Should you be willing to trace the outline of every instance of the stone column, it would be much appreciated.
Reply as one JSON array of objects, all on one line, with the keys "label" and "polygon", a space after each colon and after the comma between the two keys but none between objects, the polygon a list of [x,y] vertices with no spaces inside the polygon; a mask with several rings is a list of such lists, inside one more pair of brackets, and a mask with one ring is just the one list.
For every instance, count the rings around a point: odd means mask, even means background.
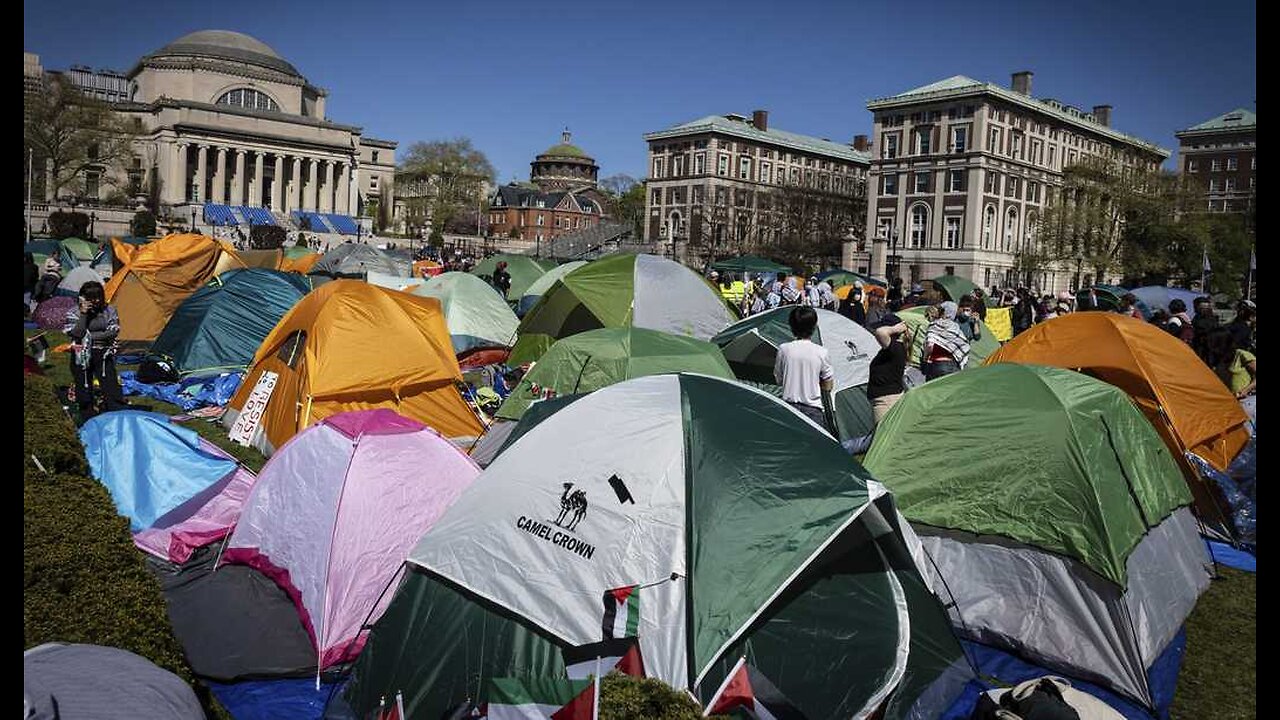
[{"label": "stone column", "polygon": [[308,178],[304,203],[304,209],[311,211],[315,211],[318,207],[317,203],[318,191],[318,160],[311,158],[307,159],[308,169]]},{"label": "stone column", "polygon": [[246,204],[257,207],[264,204],[263,194],[264,174],[264,153],[259,151],[255,153],[255,163],[251,186],[250,197]]},{"label": "stone column", "polygon": [[167,180],[168,186],[168,200],[171,205],[177,205],[186,202],[190,184],[190,180],[187,174],[187,165],[188,159],[186,142],[173,145],[172,160],[172,166],[170,176]]},{"label": "stone column", "polygon": [[349,190],[350,185],[349,181],[350,167],[348,163],[341,163],[338,165],[337,178],[338,184],[336,198],[336,204],[335,211],[342,214],[351,215],[350,207]]},{"label": "stone column", "polygon": [[332,213],[334,210],[333,204],[334,188],[334,163],[330,160],[324,160],[324,167],[323,183],[321,191],[320,211],[326,213]]},{"label": "stone column", "polygon": [[296,210],[301,208],[302,194],[301,157],[290,157],[291,170],[290,172],[291,182],[290,186],[288,211]]},{"label": "stone column", "polygon": [[248,189],[248,180],[245,175],[246,163],[246,151],[237,148],[235,162],[235,173],[231,190],[231,195],[230,202],[234,205],[241,205],[245,204],[245,196]]},{"label": "stone column", "polygon": [[195,181],[198,191],[194,201],[202,203],[210,201],[207,195],[208,189],[207,175],[208,169],[208,153],[209,147],[201,144],[198,149],[196,177]]},{"label": "stone column", "polygon": [[211,194],[212,203],[225,203],[226,153],[226,149],[221,147],[214,148],[215,153],[215,168],[213,178],[213,186]]},{"label": "stone column", "polygon": [[359,166],[358,161],[349,166],[348,210],[348,215],[357,216],[359,209]]},{"label": "stone column", "polygon": [[272,211],[277,212],[283,211],[283,193],[285,182],[284,157],[277,152],[274,156],[274,174],[270,200],[270,207]]}]

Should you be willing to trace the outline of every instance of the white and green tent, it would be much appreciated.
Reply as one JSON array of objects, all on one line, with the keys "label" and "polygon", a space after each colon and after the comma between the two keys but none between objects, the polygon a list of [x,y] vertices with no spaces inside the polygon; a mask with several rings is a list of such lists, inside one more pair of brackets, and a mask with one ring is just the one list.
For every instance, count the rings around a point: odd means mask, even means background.
[{"label": "white and green tent", "polygon": [[359,717],[376,707],[379,697],[403,691],[407,716],[433,719],[467,699],[480,698],[490,678],[564,678],[564,650],[624,635],[637,636],[647,674],[708,700],[743,654],[809,717],[936,717],[972,675],[944,615],[912,563],[891,498],[833,439],[780,400],[732,380],[685,374],[642,377],[601,389],[559,410],[514,442],[422,538],[409,557],[409,572],[354,668],[346,699]]},{"label": "white and green tent", "polygon": [[[874,429],[874,419],[866,393],[871,361],[881,348],[874,335],[855,322],[835,312],[818,308],[818,325],[811,340],[827,349],[834,374],[832,402],[836,425],[842,439],[867,435]],[[788,319],[795,306],[777,308],[742,319],[713,337],[712,342],[719,345],[735,376],[742,380],[759,385],[768,392],[781,394],[774,377],[774,365],[780,345],[795,340],[789,326]]]},{"label": "white and green tent", "polygon": [[552,268],[536,279],[519,297],[516,309],[517,316],[522,317],[529,311],[555,282],[565,275],[587,264],[587,261],[570,261]]},{"label": "white and green tent", "polygon": [[424,283],[412,289],[412,294],[439,299],[441,303],[455,353],[461,355],[480,348],[493,348],[510,347],[514,342],[518,320],[508,305],[493,287],[474,275],[461,272],[447,272],[430,278]]}]

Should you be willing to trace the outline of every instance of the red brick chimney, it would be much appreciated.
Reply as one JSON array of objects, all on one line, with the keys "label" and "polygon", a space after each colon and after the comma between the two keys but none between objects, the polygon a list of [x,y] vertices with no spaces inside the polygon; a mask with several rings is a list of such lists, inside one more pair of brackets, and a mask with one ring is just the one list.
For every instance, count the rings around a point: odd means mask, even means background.
[{"label": "red brick chimney", "polygon": [[1012,74],[1012,78],[1011,89],[1015,92],[1027,96],[1031,96],[1033,72],[1029,71],[1020,71]]},{"label": "red brick chimney", "polygon": [[1112,106],[1108,105],[1098,105],[1093,107],[1093,114],[1096,122],[1101,125],[1108,127],[1111,125],[1111,116]]},{"label": "red brick chimney", "polygon": [[764,110],[754,110],[752,117],[752,124],[755,129],[762,131],[768,131],[768,111]]},{"label": "red brick chimney", "polygon": [[868,136],[863,134],[854,135],[853,145],[854,149],[860,152],[865,152],[869,151],[869,147]]}]

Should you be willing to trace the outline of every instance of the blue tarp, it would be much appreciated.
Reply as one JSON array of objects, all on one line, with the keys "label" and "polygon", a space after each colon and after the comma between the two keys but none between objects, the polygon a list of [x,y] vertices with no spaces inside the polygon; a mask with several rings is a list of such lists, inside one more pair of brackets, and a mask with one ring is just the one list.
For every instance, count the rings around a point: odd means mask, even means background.
[{"label": "blue tarp", "polygon": [[123,371],[119,373],[122,390],[125,395],[140,395],[163,401],[180,407],[186,411],[208,406],[222,406],[227,404],[238,388],[243,378],[243,372],[232,372],[211,376],[188,377],[176,383],[150,384],[137,381],[135,371]]},{"label": "blue tarp", "polygon": [[1186,311],[1190,317],[1194,318],[1194,299],[1199,295],[1193,291],[1177,288],[1172,288],[1161,286],[1147,286],[1131,289],[1132,293],[1151,310],[1161,309],[1168,310],[1170,301],[1175,298],[1183,300],[1186,306]]},{"label": "blue tarp", "polygon": [[82,425],[80,436],[93,476],[106,486],[120,514],[130,518],[131,528],[135,532],[149,528],[159,519],[235,470],[236,461],[201,450],[199,435],[194,431],[174,424],[163,414],[128,410],[100,414]]},{"label": "blue tarp", "polygon": [[[962,641],[966,654],[977,666],[979,676],[984,679],[970,681],[962,694],[938,720],[969,720],[980,694],[996,687],[1010,687],[1027,680],[1048,675],[1063,675],[1027,662],[1000,650],[973,642]],[[1186,649],[1185,628],[1174,639],[1148,671],[1148,679],[1157,709],[1155,714],[1133,701],[1090,683],[1072,678],[1067,678],[1074,687],[1102,700],[1129,720],[1167,720]],[[985,680],[997,680],[997,684]]]},{"label": "blue tarp", "polygon": [[1217,470],[1193,453],[1185,453],[1188,459],[1201,475],[1217,486],[1228,505],[1236,540],[1248,549],[1252,549],[1256,544],[1256,437],[1251,437],[1247,444],[1233,461],[1226,473]]},{"label": "blue tarp", "polygon": [[331,693],[337,683],[322,683],[318,691],[313,679],[283,679],[243,682],[228,684],[212,682],[208,683],[218,701],[237,720],[276,720],[282,718],[301,720],[319,720],[322,716]]},{"label": "blue tarp", "polygon": [[1209,548],[1212,558],[1216,563],[1247,572],[1256,573],[1256,556],[1246,551],[1218,541],[1208,541]]}]

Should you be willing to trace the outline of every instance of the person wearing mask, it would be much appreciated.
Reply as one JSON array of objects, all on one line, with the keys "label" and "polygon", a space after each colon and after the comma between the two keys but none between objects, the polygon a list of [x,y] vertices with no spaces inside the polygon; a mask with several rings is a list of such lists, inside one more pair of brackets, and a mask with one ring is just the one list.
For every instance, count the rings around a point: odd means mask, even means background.
[{"label": "person wearing mask", "polygon": [[970,344],[956,320],[958,309],[957,303],[948,301],[941,304],[941,316],[930,322],[926,331],[922,357],[922,369],[927,380],[933,380],[959,371],[965,367],[970,349]]},{"label": "person wearing mask", "polygon": [[1237,305],[1236,314],[1232,321],[1226,326],[1231,335],[1236,347],[1240,349],[1252,352],[1255,348],[1256,304],[1249,300],[1242,300]]},{"label": "person wearing mask", "polygon": [[1116,311],[1123,315],[1146,321],[1141,311],[1137,306],[1137,297],[1131,293],[1127,293],[1120,297],[1120,303]]},{"label": "person wearing mask", "polygon": [[1162,326],[1165,330],[1191,346],[1195,335],[1192,320],[1189,315],[1184,301],[1176,298],[1169,302],[1168,316]]},{"label": "person wearing mask", "polygon": [[508,294],[511,287],[511,277],[507,269],[507,264],[504,260],[497,263],[493,276],[493,283],[495,287],[502,295],[504,299],[508,299]]},{"label": "person wearing mask", "polygon": [[818,314],[813,308],[801,306],[792,309],[787,319],[795,340],[780,345],[775,361],[774,378],[782,390],[782,399],[821,427],[826,429],[824,394],[832,391],[834,374],[827,349],[813,342],[811,338],[817,326]]},{"label": "person wearing mask", "polygon": [[905,392],[903,377],[906,368],[908,352],[901,338],[908,328],[896,315],[890,314],[883,317],[872,331],[881,347],[870,363],[868,383],[866,387],[867,397],[871,404],[875,423],[877,427],[889,411]]},{"label": "person wearing mask", "polygon": [[981,339],[981,324],[973,309],[974,301],[971,296],[967,295],[962,297],[958,305],[956,320],[962,332],[970,343],[977,340]]},{"label": "person wearing mask", "polygon": [[72,339],[71,369],[75,384],[75,400],[79,406],[82,420],[96,415],[94,380],[99,385],[105,410],[110,411],[126,408],[116,372],[115,361],[116,340],[120,330],[119,318],[116,310],[106,303],[104,286],[99,282],[91,281],[81,286],[76,307],[69,311],[64,322],[64,331]]},{"label": "person wearing mask", "polygon": [[867,327],[867,313],[863,303],[862,286],[860,282],[854,285],[844,299],[839,302],[837,312],[847,318],[864,327]]}]

